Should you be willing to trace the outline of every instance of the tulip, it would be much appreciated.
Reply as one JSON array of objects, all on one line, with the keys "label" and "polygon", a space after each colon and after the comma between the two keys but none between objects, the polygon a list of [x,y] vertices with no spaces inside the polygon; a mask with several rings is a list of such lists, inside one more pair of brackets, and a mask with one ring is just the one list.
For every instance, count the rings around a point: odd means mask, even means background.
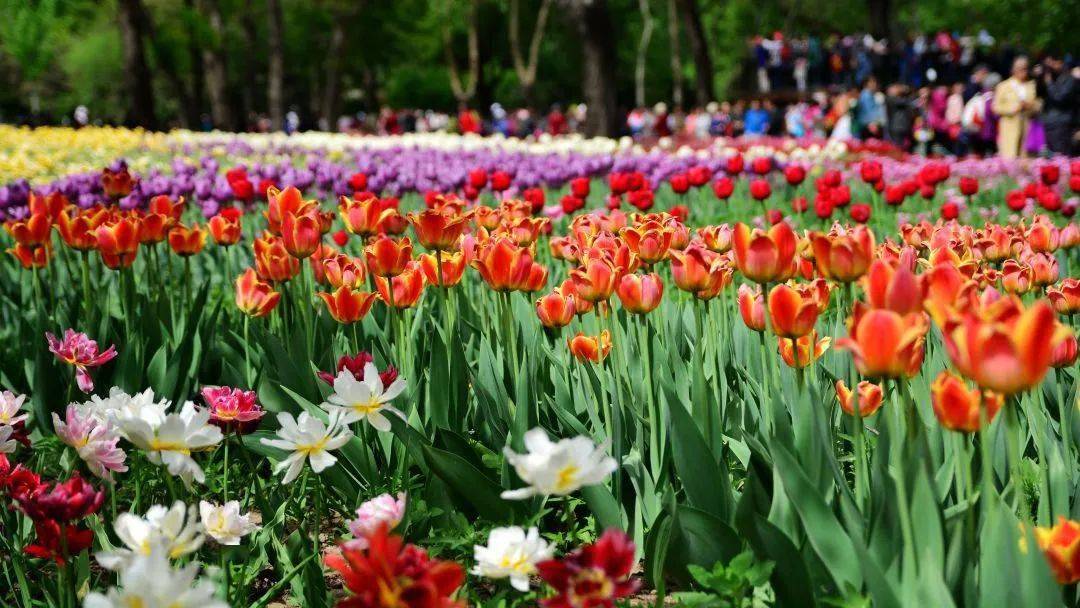
[{"label": "tulip", "polygon": [[427,249],[439,251],[448,251],[456,249],[461,236],[464,231],[468,226],[469,214],[452,214],[442,211],[425,210],[419,213],[411,213],[406,217],[412,225],[416,234],[418,242]]},{"label": "tulip", "polygon": [[261,419],[266,413],[258,403],[256,392],[222,386],[206,386],[201,389],[201,394],[210,412],[209,422],[227,432],[234,431],[240,434],[246,434],[255,430]]},{"label": "tulip", "polygon": [[723,224],[718,226],[708,226],[698,229],[697,233],[705,247],[716,253],[725,253],[731,249],[733,232],[731,228],[728,224]]},{"label": "tulip", "polygon": [[767,199],[772,195],[771,187],[768,181],[764,179],[755,179],[750,182],[749,189],[751,197],[758,201],[762,201]]},{"label": "tulip", "polygon": [[344,324],[350,324],[362,320],[370,310],[377,296],[373,293],[353,289],[345,285],[343,285],[332,293],[320,292],[316,294],[324,302],[331,317],[338,322]]},{"label": "tulip", "polygon": [[786,338],[778,338],[778,348],[782,359],[790,368],[802,369],[810,366],[821,357],[828,348],[832,338],[826,337],[819,339],[816,331],[812,330],[811,332],[794,340]]},{"label": "tulip", "polygon": [[367,268],[373,275],[385,277],[393,277],[404,272],[407,264],[411,261],[412,251],[411,241],[407,238],[396,240],[387,236],[382,236],[377,238],[365,247],[364,251]]},{"label": "tulip", "polygon": [[1059,515],[1058,523],[1052,527],[1035,526],[1035,535],[1038,546],[1043,552],[1059,584],[1068,585],[1080,581],[1080,523]]},{"label": "tulip", "polygon": [[578,332],[573,338],[568,339],[568,346],[571,354],[580,361],[589,361],[595,363],[601,362],[610,352],[612,345],[609,330],[603,330],[599,336],[590,336],[586,335],[582,332]]},{"label": "tulip", "polygon": [[14,256],[19,262],[22,268],[26,269],[45,268],[52,256],[52,248],[48,245],[33,247],[27,246],[21,243],[16,243],[15,247],[7,249],[7,252]]},{"label": "tulip", "polygon": [[135,182],[128,171],[126,167],[123,167],[116,171],[107,168],[102,171],[101,180],[101,184],[105,195],[114,201],[118,200],[130,194],[135,184]]},{"label": "tulip", "polygon": [[1073,315],[1080,311],[1080,280],[1073,278],[1066,278],[1057,286],[1046,287],[1046,294],[1054,309],[1058,314]]},{"label": "tulip", "polygon": [[262,317],[268,315],[278,304],[281,294],[273,289],[270,284],[261,280],[253,269],[249,268],[235,280],[235,297],[237,306],[244,314],[254,317]]},{"label": "tulip", "polygon": [[1057,281],[1059,274],[1059,266],[1056,258],[1053,254],[1045,253],[1035,253],[1025,257],[1023,261],[1031,268],[1033,284],[1038,287],[1044,287]]},{"label": "tulip", "polygon": [[1075,335],[1069,332],[1063,340],[1054,348],[1051,358],[1051,366],[1055,368],[1063,368],[1072,366],[1077,359],[1078,353],[1078,343]]},{"label": "tulip", "polygon": [[650,265],[666,259],[672,244],[673,232],[658,222],[648,222],[641,225],[629,228],[625,228],[621,231],[621,235],[632,252],[643,262]]},{"label": "tulip", "polygon": [[1006,291],[1013,294],[1022,295],[1028,293],[1034,286],[1034,274],[1032,268],[1013,259],[1005,260],[1005,262],[1002,267],[1002,285]]},{"label": "tulip", "polygon": [[837,343],[838,348],[850,350],[859,373],[869,378],[896,378],[913,376],[918,372],[923,360],[925,335],[928,329],[926,317],[921,312],[904,315],[885,309],[868,309],[857,302],[849,326],[849,336],[841,339]]},{"label": "tulip", "polygon": [[531,253],[528,248],[518,247],[505,237],[493,237],[477,248],[476,257],[472,264],[478,271],[485,282],[495,291],[504,292],[517,290],[531,292],[540,290],[547,281],[547,269],[542,265],[534,261]]},{"label": "tulip", "polygon": [[697,293],[707,288],[711,280],[710,270],[718,255],[699,245],[692,245],[681,251],[670,251],[672,274],[676,285],[679,289],[692,293]]},{"label": "tulip", "polygon": [[217,245],[227,247],[239,242],[241,235],[241,226],[239,218],[239,210],[233,207],[228,207],[209,219],[208,224],[208,229],[212,237]]},{"label": "tulip", "polygon": [[750,286],[745,284],[739,286],[737,299],[740,314],[746,326],[750,329],[757,332],[761,332],[765,331],[766,317],[764,300],[760,288]]},{"label": "tulip", "polygon": [[21,220],[9,220],[4,223],[4,228],[17,243],[30,247],[36,247],[49,243],[53,221],[50,215],[43,213],[38,213]]},{"label": "tulip", "polygon": [[1053,252],[1058,248],[1060,235],[1058,229],[1048,221],[1045,220],[1044,216],[1040,216],[1032,224],[1025,234],[1025,241],[1032,251],[1037,253],[1046,252]]},{"label": "tulip", "polygon": [[201,252],[205,245],[206,239],[206,231],[198,225],[194,225],[189,228],[181,224],[177,224],[168,234],[168,242],[171,249],[178,255],[183,257],[187,257]]},{"label": "tulip", "polygon": [[284,214],[280,226],[282,244],[291,256],[298,259],[305,259],[315,253],[321,242],[321,232],[320,221],[314,210],[314,208],[300,215],[290,212]]},{"label": "tulip", "polygon": [[420,267],[420,263],[414,260],[410,260],[401,272],[393,276],[385,276],[375,275],[375,281],[379,296],[382,301],[393,308],[400,309],[410,308],[416,305],[422,294],[425,284],[424,274]]},{"label": "tulip", "polygon": [[81,251],[88,251],[97,247],[96,228],[106,219],[107,213],[103,207],[85,210],[65,209],[57,217],[55,224],[62,240],[71,248]]},{"label": "tulip", "polygon": [[875,241],[872,231],[862,225],[851,230],[830,235],[816,234],[810,236],[817,268],[823,277],[845,283],[856,280],[866,273],[874,257]]},{"label": "tulip", "polygon": [[442,250],[435,250],[435,253],[419,255],[419,262],[427,284],[443,287],[449,287],[457,285],[462,280],[465,269],[468,265],[468,260],[464,251],[451,252]]},{"label": "tulip", "polygon": [[856,398],[858,407],[858,415],[863,418],[873,415],[883,405],[883,394],[881,386],[864,380],[858,383],[856,391],[857,398],[842,380],[838,380],[835,385],[836,394],[842,410],[849,415],[856,416]]},{"label": "tulip", "polygon": [[299,260],[293,257],[285,248],[280,237],[267,235],[262,238],[258,238],[253,243],[257,273],[260,278],[274,282],[285,282],[296,276],[300,271]]},{"label": "tulip", "polygon": [[600,255],[585,258],[579,267],[571,270],[568,277],[574,284],[576,294],[587,301],[594,303],[607,301],[614,292],[621,274],[620,269],[607,257]]},{"label": "tulip", "polygon": [[774,333],[780,338],[798,338],[810,333],[813,329],[819,313],[817,302],[813,299],[804,297],[799,291],[787,285],[781,284],[772,288],[768,295],[768,314],[770,323]]},{"label": "tulip", "polygon": [[721,200],[726,200],[730,198],[734,191],[734,181],[727,177],[721,177],[712,184],[714,195]]},{"label": "tulip", "polygon": [[626,274],[622,276],[616,288],[616,292],[623,306],[628,312],[638,314],[646,314],[653,311],[659,306],[663,293],[663,283],[659,275],[654,272],[646,275],[636,274]]},{"label": "tulip", "polygon": [[139,244],[138,235],[138,226],[132,219],[122,218],[96,228],[97,248],[105,265],[111,269],[126,268],[132,265],[136,257]]},{"label": "tulip", "polygon": [[[970,307],[945,323],[942,332],[947,352],[958,370],[981,387],[1007,396],[1028,390],[1038,385],[1047,372],[1053,359],[1054,350],[1070,333],[1068,329],[1058,324],[1053,310],[1047,302],[1039,301],[1026,309],[1016,301],[1000,300],[1005,303],[994,306]],[[1003,310],[1008,314],[993,315],[995,311]]]},{"label": "tulip", "polygon": [[574,296],[570,294],[564,294],[560,289],[556,289],[550,293],[543,296],[536,301],[536,311],[542,325],[547,328],[552,329],[564,327],[570,324],[577,311]]},{"label": "tulip", "polygon": [[369,195],[358,200],[342,196],[339,205],[339,213],[346,228],[349,232],[365,238],[373,236],[379,233],[384,225],[394,217],[399,215],[396,209],[385,205],[383,201],[372,195]]},{"label": "tulip", "polygon": [[50,221],[55,222],[63,211],[69,207],[71,203],[65,195],[59,192],[53,192],[47,195],[41,195],[35,192],[30,191],[28,205],[31,216],[38,215],[44,215],[50,218]]},{"label": "tulip", "polygon": [[943,370],[931,384],[931,402],[935,415],[943,427],[950,430],[971,433],[978,431],[981,425],[980,416],[980,408],[986,408],[985,420],[988,425],[996,415],[1004,402],[1000,394],[989,391],[983,391],[977,388],[969,388],[961,377],[948,370]]},{"label": "tulip", "polygon": [[276,187],[271,187],[267,190],[268,208],[263,212],[268,222],[268,230],[273,234],[282,236],[282,224],[288,215],[303,216],[309,212],[318,210],[318,203],[313,200],[304,200],[300,191],[296,188],[291,186],[280,192]]},{"label": "tulip", "polygon": [[364,285],[367,274],[362,262],[358,259],[344,254],[336,254],[325,257],[321,262],[323,277],[335,289],[345,285],[355,289]]},{"label": "tulip", "polygon": [[118,355],[115,345],[111,345],[108,349],[100,352],[97,342],[89,338],[85,333],[77,332],[70,328],[65,331],[62,340],[50,333],[45,333],[49,349],[58,359],[74,367],[78,387],[85,393],[92,393],[94,385],[88,369],[99,367],[112,360]]},{"label": "tulip", "polygon": [[746,224],[740,223],[736,225],[733,237],[733,248],[737,267],[748,280],[761,284],[786,280],[794,273],[794,258],[797,247],[797,239],[795,234],[785,221],[772,226],[767,232],[757,229],[751,230]]},{"label": "tulip", "polygon": [[902,315],[917,313],[923,309],[924,286],[907,266],[901,265],[894,266],[882,260],[875,260],[861,281],[870,308],[891,310]]}]

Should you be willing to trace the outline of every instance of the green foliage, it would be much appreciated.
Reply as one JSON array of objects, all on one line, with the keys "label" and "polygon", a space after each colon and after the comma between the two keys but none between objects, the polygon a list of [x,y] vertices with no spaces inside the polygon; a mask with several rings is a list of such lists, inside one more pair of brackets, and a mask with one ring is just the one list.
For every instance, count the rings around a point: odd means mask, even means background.
[{"label": "green foliage", "polygon": [[673,598],[688,608],[763,608],[774,605],[775,595],[769,580],[775,565],[770,561],[757,561],[751,551],[744,551],[727,563],[715,563],[711,570],[695,565],[690,566],[689,570],[695,581],[703,590],[695,592],[681,592],[673,594]]}]

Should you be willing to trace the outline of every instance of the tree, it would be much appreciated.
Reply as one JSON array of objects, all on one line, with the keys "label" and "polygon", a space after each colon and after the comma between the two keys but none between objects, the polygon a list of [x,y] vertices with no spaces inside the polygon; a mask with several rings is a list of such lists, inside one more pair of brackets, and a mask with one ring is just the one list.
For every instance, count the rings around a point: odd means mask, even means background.
[{"label": "tree", "polygon": [[147,17],[141,0],[119,0],[118,4],[120,29],[124,52],[125,82],[130,102],[127,115],[127,122],[154,130],[157,126],[154,104],[152,74],[147,63],[143,32],[148,31]]},{"label": "tree", "polygon": [[681,63],[679,23],[676,0],[667,0],[668,16],[667,24],[668,30],[670,54],[670,65],[672,81],[672,102],[677,105],[681,105],[683,101],[682,67]]},{"label": "tree", "polygon": [[272,128],[280,131],[284,125],[284,50],[283,46],[284,30],[282,10],[280,0],[267,0],[268,18],[268,62],[267,85],[267,105]]},{"label": "tree", "polygon": [[642,16],[643,27],[637,50],[635,69],[635,105],[640,108],[646,104],[645,86],[647,53],[654,26],[654,21],[650,9],[649,0],[639,0],[639,10]]},{"label": "tree", "polygon": [[582,46],[582,90],[587,109],[585,136],[611,136],[615,134],[618,123],[615,78],[615,56],[613,27],[606,0],[565,0],[566,16],[575,27]]},{"label": "tree", "polygon": [[713,80],[713,65],[711,59],[707,40],[705,36],[700,13],[696,0],[678,0],[679,8],[690,45],[691,54],[693,58],[695,67],[695,92],[697,103],[703,105],[714,98]]},{"label": "tree", "polygon": [[867,8],[869,19],[869,31],[876,39],[885,38],[890,38],[892,26],[892,12],[893,6],[891,0],[867,0]]},{"label": "tree", "polygon": [[536,81],[540,47],[544,33],[552,0],[543,0],[538,10],[529,45],[527,62],[522,54],[519,36],[520,16],[520,0],[510,0],[509,17],[509,39],[513,63],[520,85],[523,99],[528,106],[535,106],[534,89]]},{"label": "tree", "polygon": [[346,33],[347,26],[357,11],[364,8],[364,2],[342,1],[331,3],[328,9],[331,15],[331,25],[325,64],[323,95],[320,103],[319,114],[327,129],[332,128],[334,122],[340,111],[342,61],[348,40]]},{"label": "tree", "polygon": [[237,126],[233,110],[228,96],[226,63],[224,49],[224,28],[222,14],[217,0],[202,0],[202,9],[209,25],[211,40],[202,47],[202,64],[204,69],[213,122],[216,128],[234,130]]},{"label": "tree", "polygon": [[444,16],[442,23],[443,50],[449,73],[451,89],[455,98],[460,103],[466,103],[474,97],[480,75],[480,55],[479,51],[477,9],[478,0],[470,0],[468,6],[467,26],[468,68],[467,81],[463,83],[454,54],[452,36],[449,17],[450,3],[446,2],[444,6]]}]

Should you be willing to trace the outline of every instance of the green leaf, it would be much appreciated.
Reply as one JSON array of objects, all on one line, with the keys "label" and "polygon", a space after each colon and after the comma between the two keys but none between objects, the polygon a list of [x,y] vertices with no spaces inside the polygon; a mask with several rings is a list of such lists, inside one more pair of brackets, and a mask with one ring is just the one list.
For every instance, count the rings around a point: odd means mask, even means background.
[{"label": "green leaf", "polygon": [[678,403],[672,403],[668,409],[671,420],[672,442],[672,452],[677,471],[690,504],[726,522],[730,520],[734,510],[730,483],[726,470],[719,466],[698,427],[684,407]]}]

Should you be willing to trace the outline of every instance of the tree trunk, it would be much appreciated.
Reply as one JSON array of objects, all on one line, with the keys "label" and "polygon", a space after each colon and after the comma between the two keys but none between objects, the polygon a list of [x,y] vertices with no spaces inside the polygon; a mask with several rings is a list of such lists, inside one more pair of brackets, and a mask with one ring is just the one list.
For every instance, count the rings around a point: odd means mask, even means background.
[{"label": "tree trunk", "polygon": [[283,89],[284,73],[283,23],[282,10],[280,0],[267,0],[268,18],[268,60],[267,99],[268,111],[272,128],[280,131],[284,125]]},{"label": "tree trunk", "polygon": [[192,80],[190,112],[193,119],[191,129],[199,129],[205,93],[204,71],[201,67],[201,60],[195,22],[197,11],[193,0],[185,0],[185,7],[187,11],[187,46]]},{"label": "tree trunk", "polygon": [[893,5],[891,0],[868,0],[867,5],[869,20],[869,29],[872,36],[876,39],[887,38],[891,38],[892,20],[892,11]]},{"label": "tree trunk", "polygon": [[331,29],[325,69],[323,97],[320,109],[321,120],[325,122],[327,131],[333,128],[340,110],[340,92],[341,58],[344,54],[347,40],[346,35],[345,20],[342,15],[335,15]]},{"label": "tree trunk", "polygon": [[646,93],[645,89],[647,52],[654,27],[654,20],[652,16],[648,0],[639,0],[639,7],[642,17],[643,27],[637,50],[635,70],[635,105],[642,108],[646,103]]},{"label": "tree trunk", "polygon": [[567,16],[576,27],[582,44],[582,58],[583,96],[587,106],[585,136],[611,136],[616,133],[618,124],[616,91],[614,78],[615,68],[614,32],[606,0],[567,0]]},{"label": "tree trunk", "polygon": [[243,12],[240,20],[243,37],[245,53],[241,62],[241,85],[240,90],[241,98],[240,119],[246,127],[255,112],[254,85],[254,75],[256,71],[255,57],[261,50],[258,44],[257,29],[254,17],[255,13],[254,0],[245,0]]},{"label": "tree trunk", "polygon": [[670,61],[672,81],[672,102],[676,105],[681,105],[683,101],[683,89],[680,41],[678,11],[674,0],[668,0],[667,4],[668,12],[667,22],[670,48]]},{"label": "tree trunk", "polygon": [[529,45],[527,62],[522,54],[519,36],[520,17],[519,0],[510,0],[509,29],[509,40],[511,48],[514,68],[519,80],[520,87],[526,106],[532,107],[535,101],[534,94],[540,48],[552,2],[552,0],[543,0],[538,11]]},{"label": "tree trunk", "polygon": [[204,68],[213,121],[215,128],[227,130],[235,129],[235,119],[227,91],[227,75],[225,59],[225,55],[222,49],[224,37],[224,31],[222,15],[217,0],[203,0],[203,8],[207,18],[213,40],[211,44],[205,45],[202,51],[202,61]]},{"label": "tree trunk", "polygon": [[119,14],[119,25],[122,36],[126,86],[131,105],[128,110],[127,122],[150,129],[157,129],[152,82],[152,76],[146,60],[146,54],[141,25],[144,9],[140,0],[120,0],[118,4]]},{"label": "tree trunk", "polygon": [[705,36],[698,5],[696,0],[678,0],[681,14],[684,24],[684,28],[689,39],[691,52],[695,67],[695,90],[696,100],[699,105],[704,105],[713,99],[714,95],[713,86],[713,66],[709,52],[708,41]]},{"label": "tree trunk", "polygon": [[[480,73],[480,64],[477,15],[477,0],[470,0],[469,5],[467,40],[468,48],[468,76],[467,83],[463,83],[461,76],[459,72],[453,50],[449,14],[445,15],[443,19],[443,41],[444,55],[448,65],[451,89],[453,94],[459,103],[465,103],[471,100],[475,95]],[[448,14],[450,5],[448,1],[444,6]]]}]

